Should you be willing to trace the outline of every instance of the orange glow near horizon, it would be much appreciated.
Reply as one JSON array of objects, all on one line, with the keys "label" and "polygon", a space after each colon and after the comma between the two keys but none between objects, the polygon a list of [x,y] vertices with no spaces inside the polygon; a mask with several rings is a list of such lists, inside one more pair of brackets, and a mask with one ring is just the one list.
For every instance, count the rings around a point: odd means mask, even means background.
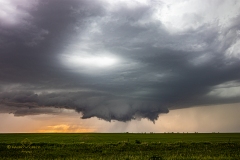
[{"label": "orange glow near horizon", "polygon": [[80,133],[93,132],[97,131],[95,129],[87,128],[81,127],[83,126],[73,125],[62,124],[58,125],[48,126],[43,129],[38,130],[37,132],[44,133]]}]

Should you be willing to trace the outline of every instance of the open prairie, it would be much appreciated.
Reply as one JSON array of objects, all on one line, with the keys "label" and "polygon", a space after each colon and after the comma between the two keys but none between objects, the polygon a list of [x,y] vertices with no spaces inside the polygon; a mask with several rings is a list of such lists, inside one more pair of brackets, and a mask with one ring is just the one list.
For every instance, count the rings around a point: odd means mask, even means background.
[{"label": "open prairie", "polygon": [[0,134],[0,153],[1,159],[84,159],[88,160],[92,159],[134,159],[132,160],[141,159],[240,159],[240,133],[40,133],[22,133],[20,134]]}]

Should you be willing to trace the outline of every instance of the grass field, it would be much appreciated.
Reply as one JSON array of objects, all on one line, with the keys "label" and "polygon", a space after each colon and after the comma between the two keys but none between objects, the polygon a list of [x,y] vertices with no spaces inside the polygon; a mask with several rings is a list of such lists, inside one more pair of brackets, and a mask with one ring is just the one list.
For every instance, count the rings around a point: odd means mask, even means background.
[{"label": "grass field", "polygon": [[140,133],[136,134],[132,133],[46,133],[42,134],[34,133],[32,134],[0,134],[0,159],[84,159],[88,160],[109,159],[117,159],[122,160],[131,159],[135,160],[140,159],[153,159],[157,160],[162,159],[240,159],[240,133],[180,133],[144,134]]}]

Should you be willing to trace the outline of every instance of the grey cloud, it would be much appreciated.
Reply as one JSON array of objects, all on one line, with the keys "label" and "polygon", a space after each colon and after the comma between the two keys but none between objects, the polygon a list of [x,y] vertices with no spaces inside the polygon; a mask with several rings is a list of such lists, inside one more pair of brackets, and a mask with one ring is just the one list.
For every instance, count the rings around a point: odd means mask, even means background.
[{"label": "grey cloud", "polygon": [[[2,50],[0,60],[0,98],[4,106],[12,106],[11,102],[16,105],[14,114],[19,115],[48,112],[52,114],[54,107],[71,109],[82,113],[82,118],[97,117],[109,121],[113,119],[123,121],[139,118],[146,118],[155,121],[160,113],[167,113],[168,109],[172,109],[204,105],[235,103],[240,101],[239,95],[231,97],[223,97],[208,95],[214,90],[216,86],[231,81],[240,81],[240,57],[236,48],[231,54],[228,50],[239,41],[239,14],[229,20],[227,26],[220,26],[217,21],[205,21],[207,15],[193,14],[184,14],[187,26],[193,23],[197,27],[189,27],[182,31],[171,33],[162,20],[153,18],[158,9],[165,6],[163,2],[154,6],[153,2],[149,1],[149,5],[137,5],[131,8],[126,5],[120,5],[109,11],[106,1],[93,1],[95,2],[72,0],[48,1],[39,1],[35,8],[25,8],[26,12],[31,16],[25,21],[11,27],[0,26],[0,42]],[[109,53],[119,58],[119,63],[112,67],[97,69],[82,68],[77,66],[72,68],[66,66],[59,60],[62,55],[70,55],[73,51],[79,58],[87,55],[96,56],[101,55],[105,56]],[[24,105],[33,109],[29,113]]]},{"label": "grey cloud", "polygon": [[[168,113],[168,108],[161,106],[157,103],[147,101],[130,99],[126,97],[117,97],[113,95],[104,93],[83,92],[53,93],[43,93],[38,95],[32,92],[3,92],[0,96],[1,101],[2,99],[2,105],[13,106],[8,109],[15,114],[13,115],[23,115],[26,111],[26,115],[35,114],[39,114],[46,113],[47,110],[50,113],[54,112],[53,107],[58,108],[72,109],[83,114],[82,118],[86,118],[97,117],[109,121],[113,120],[128,121],[132,119],[141,118],[147,118],[153,121],[157,120],[158,114],[163,113]],[[9,110],[3,108],[5,112]],[[12,111],[14,106],[15,112]]]},{"label": "grey cloud", "polygon": [[32,102],[27,103],[29,102],[21,103],[13,102],[6,100],[1,100],[0,103],[1,101],[0,107],[0,111],[1,113],[5,113],[14,114],[14,116],[21,116],[32,115],[47,114],[51,114],[56,115],[61,114],[64,112],[60,109],[57,109],[51,106],[45,106],[47,107],[37,105],[35,102],[31,103]]}]

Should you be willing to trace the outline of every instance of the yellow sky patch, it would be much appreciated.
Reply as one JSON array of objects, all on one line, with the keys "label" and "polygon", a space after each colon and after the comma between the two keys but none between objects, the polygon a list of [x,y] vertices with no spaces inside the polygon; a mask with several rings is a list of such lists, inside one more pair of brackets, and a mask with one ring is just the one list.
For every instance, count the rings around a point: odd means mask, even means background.
[{"label": "yellow sky patch", "polygon": [[57,125],[47,126],[46,128],[38,130],[37,132],[46,133],[57,133],[55,132],[60,133],[58,132],[65,133],[77,133],[82,132],[80,133],[85,132],[95,132],[95,129],[83,127],[84,126],[75,125],[59,124],[61,125]]}]

